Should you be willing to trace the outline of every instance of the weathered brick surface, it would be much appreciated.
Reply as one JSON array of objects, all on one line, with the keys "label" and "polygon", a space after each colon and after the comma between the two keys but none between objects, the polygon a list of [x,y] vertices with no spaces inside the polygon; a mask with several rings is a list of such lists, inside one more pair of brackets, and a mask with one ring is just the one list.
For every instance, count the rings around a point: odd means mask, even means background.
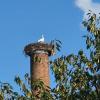
[{"label": "weathered brick surface", "polygon": [[30,67],[31,77],[32,82],[33,81],[37,79],[41,79],[44,83],[45,85],[49,86],[50,85],[49,70],[49,63],[48,56],[51,56],[53,53],[53,46],[51,44],[41,43],[32,43],[28,45],[24,48],[25,54],[30,56],[30,63],[31,69]]},{"label": "weathered brick surface", "polygon": [[[31,65],[30,63],[31,67],[31,71],[30,69],[31,73],[31,78],[33,81],[37,79],[41,79],[45,84],[45,85],[49,86],[50,83],[49,78],[49,66],[48,62],[49,64],[48,58],[48,54],[46,53],[35,53],[37,54],[33,54],[31,57],[31,63],[30,61]],[[37,59],[39,60],[34,60]]]}]

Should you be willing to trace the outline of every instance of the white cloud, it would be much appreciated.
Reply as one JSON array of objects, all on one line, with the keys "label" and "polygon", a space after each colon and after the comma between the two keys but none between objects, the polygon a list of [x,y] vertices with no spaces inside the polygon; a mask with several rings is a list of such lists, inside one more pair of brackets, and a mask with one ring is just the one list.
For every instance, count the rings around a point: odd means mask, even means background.
[{"label": "white cloud", "polygon": [[96,3],[92,1],[94,0],[75,0],[75,2],[76,6],[80,8],[84,13],[84,15],[89,12],[90,9],[92,12],[97,14],[97,16],[99,12],[100,14],[100,3]]}]

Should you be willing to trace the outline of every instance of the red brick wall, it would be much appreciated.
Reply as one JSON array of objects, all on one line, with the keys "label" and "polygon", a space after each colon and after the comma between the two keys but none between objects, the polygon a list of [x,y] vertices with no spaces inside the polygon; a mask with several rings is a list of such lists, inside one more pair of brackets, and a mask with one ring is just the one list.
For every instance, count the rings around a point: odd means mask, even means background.
[{"label": "red brick wall", "polygon": [[46,53],[37,53],[32,55],[31,56],[31,61],[30,59],[31,63],[30,61],[31,65],[30,63],[31,67],[31,70],[30,68],[31,74],[31,80],[34,81],[36,79],[42,79],[42,81],[43,81],[45,85],[49,86],[50,82],[49,75],[49,65],[48,54]]}]

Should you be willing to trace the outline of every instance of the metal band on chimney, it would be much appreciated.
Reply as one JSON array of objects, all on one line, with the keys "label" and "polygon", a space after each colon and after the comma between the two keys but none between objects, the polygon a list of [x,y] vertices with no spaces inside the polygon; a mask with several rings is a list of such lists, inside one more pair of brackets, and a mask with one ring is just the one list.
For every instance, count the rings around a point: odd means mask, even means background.
[{"label": "metal band on chimney", "polygon": [[39,54],[47,54],[48,56],[48,52],[43,50],[36,50],[32,53]]}]

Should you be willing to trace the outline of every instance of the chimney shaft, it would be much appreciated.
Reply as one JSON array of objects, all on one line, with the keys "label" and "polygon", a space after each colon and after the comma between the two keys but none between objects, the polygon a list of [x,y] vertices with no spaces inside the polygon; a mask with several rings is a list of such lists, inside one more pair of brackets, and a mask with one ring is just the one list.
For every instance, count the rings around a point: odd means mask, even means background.
[{"label": "chimney shaft", "polygon": [[49,53],[45,52],[40,51],[40,53],[35,52],[31,57],[30,60],[31,69],[30,70],[31,74],[31,78],[33,81],[37,79],[41,79],[44,83],[45,85],[49,86],[50,83],[49,80],[50,82],[49,77],[49,67],[48,54]]},{"label": "chimney shaft", "polygon": [[26,55],[30,56],[30,68],[31,66],[30,71],[31,77],[31,81],[35,81],[37,79],[41,79],[44,83],[46,86],[50,86],[49,70],[49,56],[51,56],[52,55],[53,47],[52,45],[43,43],[33,43],[28,45],[27,45],[24,50]]}]

